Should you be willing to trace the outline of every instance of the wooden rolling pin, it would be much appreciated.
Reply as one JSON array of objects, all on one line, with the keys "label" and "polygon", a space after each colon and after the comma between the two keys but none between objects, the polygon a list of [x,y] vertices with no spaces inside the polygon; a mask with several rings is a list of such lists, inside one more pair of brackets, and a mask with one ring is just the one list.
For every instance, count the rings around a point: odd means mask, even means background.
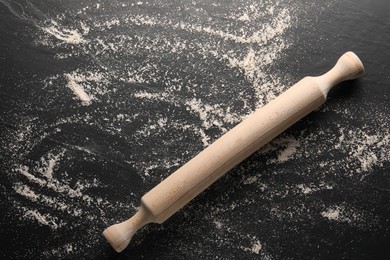
[{"label": "wooden rolling pin", "polygon": [[131,218],[121,223],[113,225],[104,230],[103,235],[118,253],[126,248],[134,233],[144,225],[151,222],[162,223],[228,171],[293,124],[325,102],[327,95],[331,88],[342,81],[354,79],[363,75],[364,69],[362,62],[353,52],[348,52],[341,56],[335,66],[324,75],[316,77],[306,77],[268,104],[257,111],[217,140],[151,190],[141,198],[141,206],[138,212]]}]

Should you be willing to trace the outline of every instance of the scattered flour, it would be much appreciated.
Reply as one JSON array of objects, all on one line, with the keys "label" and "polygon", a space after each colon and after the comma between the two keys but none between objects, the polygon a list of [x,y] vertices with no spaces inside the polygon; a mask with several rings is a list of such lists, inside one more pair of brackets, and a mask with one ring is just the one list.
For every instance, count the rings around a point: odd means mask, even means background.
[{"label": "scattered flour", "polygon": [[[205,104],[199,99],[193,99],[186,102],[186,104],[192,112],[198,113],[200,119],[203,123],[204,129],[209,129],[214,126],[222,127],[225,123],[239,123],[240,119],[238,115],[234,115],[225,110],[218,105],[210,106],[212,105]],[[221,129],[225,132],[226,130],[225,128]]]},{"label": "scattered flour", "polygon": [[[311,135],[304,139],[300,140],[300,146],[308,147],[313,140],[314,139],[331,140],[334,144],[332,148],[325,148],[326,144],[322,145],[316,149],[312,149],[305,151],[305,153],[300,155],[307,157],[311,154],[316,153],[320,154],[323,148],[329,152],[341,154],[333,160],[329,160],[325,161],[319,165],[321,167],[334,170],[339,169],[343,169],[343,171],[350,172],[350,175],[360,175],[363,179],[366,174],[376,167],[383,167],[384,164],[390,162],[390,149],[388,149],[390,142],[390,132],[387,128],[373,129],[366,126],[360,127],[346,127],[338,124],[336,126],[339,130],[339,135],[335,134],[332,129],[326,129],[322,130],[316,135]],[[348,124],[349,116],[345,115],[346,124]]]},{"label": "scattered flour", "polygon": [[260,250],[261,252],[262,246],[259,240],[258,240],[252,245],[251,250],[252,252],[256,254],[259,254]]},{"label": "scattered flour", "polygon": [[269,164],[278,163],[282,163],[294,158],[298,158],[301,156],[299,151],[298,149],[300,145],[300,140],[293,136],[291,136],[281,135],[273,140],[268,144],[258,151],[258,153],[262,154],[271,152],[272,151],[277,151],[278,153],[277,157],[269,160],[268,161]]},{"label": "scattered flour", "polygon": [[339,207],[335,207],[333,208],[329,208],[325,211],[321,212],[321,215],[325,218],[329,219],[330,220],[339,220],[341,208]]},{"label": "scattered flour", "polygon": [[333,186],[329,184],[323,183],[325,182],[321,182],[318,184],[312,184],[314,183],[308,184],[298,184],[297,187],[303,194],[310,194],[319,191],[325,190],[329,190],[333,189]]},{"label": "scattered flour", "polygon": [[64,75],[68,82],[67,86],[72,90],[75,95],[79,98],[83,105],[87,105],[91,104],[92,100],[93,100],[95,95],[105,95],[103,94],[107,91],[96,85],[94,89],[95,94],[87,94],[86,89],[92,91],[91,86],[92,84],[103,83],[100,85],[103,85],[105,81],[103,79],[104,76],[100,73],[94,73],[92,72],[80,73],[76,71],[71,73],[68,73]]},{"label": "scattered flour", "polygon": [[[46,83],[51,89],[64,88],[64,78],[67,86],[84,105],[101,102],[102,110],[91,111],[92,106],[85,107],[86,113],[63,116],[46,125],[34,116],[21,120],[7,149],[13,155],[11,168],[14,181],[12,187],[15,196],[22,206],[18,206],[17,210],[23,218],[49,227],[54,230],[68,227],[70,222],[61,219],[64,214],[72,219],[98,220],[106,224],[113,221],[102,213],[118,208],[136,210],[133,201],[122,203],[113,201],[89,192],[90,188],[104,188],[104,179],[77,180],[80,176],[58,175],[60,166],[69,162],[67,158],[72,158],[65,143],[62,150],[53,150],[43,154],[41,158],[25,162],[30,152],[37,148],[43,139],[69,125],[80,124],[92,126],[108,136],[130,146],[136,151],[150,148],[151,152],[138,156],[122,156],[120,150],[114,157],[118,162],[135,168],[145,183],[160,178],[174,167],[182,165],[189,156],[177,153],[170,156],[176,148],[157,144],[160,138],[179,145],[177,130],[207,146],[218,136],[284,91],[291,83],[288,78],[273,72],[273,68],[293,43],[286,34],[293,26],[297,15],[288,7],[260,2],[232,11],[222,24],[212,19],[202,22],[177,18],[160,14],[136,14],[135,8],[149,3],[139,2],[128,6],[126,12],[108,16],[101,16],[97,21],[75,21],[66,26],[67,13],[44,22],[49,26],[41,26],[40,44],[48,48],[61,62],[83,56],[88,57],[93,61],[89,64],[78,64],[69,71],[56,75],[48,75]],[[334,125],[315,134],[305,132],[281,135],[257,153],[268,159],[265,163],[254,164],[256,175],[242,177],[241,184],[254,186],[259,197],[271,205],[270,216],[280,220],[296,220],[309,211],[303,205],[287,208],[274,205],[274,198],[283,199],[297,194],[305,199],[317,192],[334,189],[335,184],[330,184],[323,180],[294,183],[273,189],[271,180],[265,184],[262,168],[266,165],[275,170],[270,178],[280,173],[279,164],[315,158],[321,161],[317,166],[305,165],[301,168],[319,169],[324,177],[335,173],[359,179],[371,173],[375,167],[382,167],[390,162],[390,133],[385,114],[381,128],[372,126],[357,127],[353,123],[345,127],[337,124],[338,134],[333,133]],[[326,219],[366,228],[375,224],[375,216],[349,205],[335,204],[318,213]],[[249,237],[234,229],[237,223],[232,221],[226,215],[211,219],[216,230],[247,239],[233,248],[256,254],[267,255],[264,238]],[[248,199],[241,201],[232,201],[229,207],[215,207],[214,213],[237,210],[241,207],[256,205],[256,201]],[[65,256],[77,250],[76,244],[66,244],[46,252],[48,256]],[[213,78],[219,74],[207,69],[209,64],[235,79],[243,78],[237,86],[228,83],[225,78]],[[99,154],[80,144],[70,148],[98,159]],[[107,7],[97,3],[90,8],[84,7],[75,13],[83,14],[92,10],[101,12]],[[349,112],[336,108],[336,113],[346,120],[354,117]],[[320,140],[330,140],[317,148],[310,145]],[[334,160],[318,159],[330,155],[337,155]],[[242,101],[238,110],[232,100]],[[52,100],[62,100],[53,91]],[[196,123],[185,120],[190,117],[198,119]],[[46,131],[36,134],[37,130],[42,128]],[[214,82],[202,82],[208,78]],[[193,147],[179,146],[189,150]],[[221,95],[225,95],[223,99],[216,99]],[[127,62],[119,61],[122,56]]]},{"label": "scattered flour", "polygon": [[48,214],[42,214],[37,210],[33,209],[29,209],[24,207],[22,208],[24,211],[24,217],[26,218],[30,218],[36,220],[39,224],[48,226],[52,228],[52,229],[56,229],[62,226],[63,224],[59,219]]},{"label": "scattered flour", "polygon": [[262,247],[261,243],[258,239],[254,238],[252,238],[252,243],[251,247],[243,247],[241,248],[245,251],[247,251],[254,254],[259,254],[262,249]]},{"label": "scattered flour", "polygon": [[294,139],[292,139],[292,140],[285,149],[280,152],[277,159],[278,162],[284,162],[290,159],[296,152],[299,145],[298,140]]},{"label": "scattered flour", "polygon": [[218,220],[214,220],[214,223],[217,229],[221,229],[223,227],[223,223],[222,222]]},{"label": "scattered flour", "polygon": [[50,21],[51,25],[47,27],[42,28],[42,30],[59,40],[67,44],[79,44],[84,43],[87,41],[83,38],[82,34],[80,34],[78,30],[73,29],[69,29],[61,27],[56,21],[52,20]]},{"label": "scattered flour", "polygon": [[80,77],[73,74],[65,74],[68,80],[68,86],[74,93],[82,102],[82,103],[86,105],[90,104],[90,103],[92,99],[84,90],[83,86],[78,84],[84,80],[80,78]]},{"label": "scattered flour", "polygon": [[57,248],[50,249],[43,252],[43,256],[44,255],[47,257],[53,256],[54,255],[61,258],[66,257],[68,257],[77,250],[77,245],[74,243],[67,243],[63,245],[62,245]]},{"label": "scattered flour", "polygon": [[[48,212],[44,213],[37,209],[32,209],[28,207],[20,207],[19,209],[22,213],[24,217],[35,220],[42,225],[46,225],[53,229],[57,229],[67,224],[66,222],[60,221],[58,217],[52,215],[58,212],[65,213],[73,217],[78,217],[90,214],[82,210],[82,208],[87,209],[92,206],[93,207],[107,206],[108,202],[99,197],[88,195],[88,189],[95,187],[103,186],[97,179],[86,181],[78,180],[74,185],[70,186],[67,182],[56,177],[55,172],[66,152],[66,149],[59,152],[49,152],[37,162],[34,167],[30,167],[23,165],[15,166],[13,171],[17,174],[16,176],[20,181],[15,183],[13,187],[15,192],[24,198],[45,208]],[[38,189],[34,184],[39,185]],[[90,219],[93,216],[89,215]]]},{"label": "scattered flour", "polygon": [[344,202],[344,203],[338,205],[334,205],[329,207],[325,210],[319,213],[321,216],[329,220],[361,228],[369,228],[378,224],[378,216],[369,211],[363,211],[355,206],[348,204]]},{"label": "scattered flour", "polygon": [[36,202],[39,198],[39,196],[33,191],[29,188],[29,186],[18,183],[16,183],[14,187],[15,191],[19,194],[29,199],[34,202]]},{"label": "scattered flour", "polygon": [[300,184],[299,183],[298,188],[301,189],[302,193],[305,194],[309,194],[313,192],[313,189],[309,187],[302,185],[304,184]]}]

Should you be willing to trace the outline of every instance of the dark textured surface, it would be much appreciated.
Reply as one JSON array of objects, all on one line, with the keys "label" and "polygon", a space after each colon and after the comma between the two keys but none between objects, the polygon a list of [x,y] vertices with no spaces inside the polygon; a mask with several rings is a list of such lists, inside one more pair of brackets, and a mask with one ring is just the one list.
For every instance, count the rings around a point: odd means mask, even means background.
[{"label": "dark textured surface", "polygon": [[[389,53],[390,8],[387,1],[201,1],[186,2],[70,1],[0,1],[0,208],[1,258],[51,259],[56,258],[195,259],[388,259],[390,255],[390,118]],[[218,137],[303,76],[321,74],[329,69],[344,51],[354,50],[364,63],[368,75],[356,81],[343,83],[332,92],[326,104],[295,125],[221,179],[162,225],[152,224],[138,232],[128,248],[121,254],[114,253],[100,234],[107,226],[126,219],[136,212],[141,196]],[[82,88],[91,100],[80,101],[70,87]]]}]

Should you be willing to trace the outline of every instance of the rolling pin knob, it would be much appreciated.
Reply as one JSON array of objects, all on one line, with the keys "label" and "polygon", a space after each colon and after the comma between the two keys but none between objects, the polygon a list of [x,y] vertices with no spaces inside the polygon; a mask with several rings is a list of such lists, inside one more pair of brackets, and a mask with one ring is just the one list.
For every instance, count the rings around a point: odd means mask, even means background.
[{"label": "rolling pin knob", "polygon": [[123,222],[113,225],[109,227],[104,230],[103,234],[106,239],[115,250],[115,251],[120,252],[126,248],[130,241],[133,235],[141,228],[148,223],[152,222],[153,218],[152,214],[143,206],[142,206],[135,215],[129,219]]},{"label": "rolling pin knob", "polygon": [[329,71],[323,75],[317,77],[313,77],[320,89],[323,93],[325,98],[329,92],[332,88],[338,84],[343,81],[356,79],[363,76],[365,70],[363,64],[357,55],[351,51],[349,51],[342,55],[338,60],[334,67]]}]

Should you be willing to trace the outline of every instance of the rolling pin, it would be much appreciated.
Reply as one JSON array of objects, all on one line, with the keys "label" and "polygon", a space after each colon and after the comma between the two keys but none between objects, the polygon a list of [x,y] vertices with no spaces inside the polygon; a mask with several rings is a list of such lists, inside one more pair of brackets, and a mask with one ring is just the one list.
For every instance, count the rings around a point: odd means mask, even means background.
[{"label": "rolling pin", "polygon": [[330,89],[342,81],[356,79],[364,74],[364,67],[359,58],[352,52],[348,52],[341,56],[334,67],[326,73],[317,77],[305,77],[282,94],[252,114],[205,149],[147,193],[141,199],[141,206],[135,215],[121,223],[113,225],[104,230],[103,235],[116,251],[120,252],[126,248],[135,232],[149,222],[162,223],[227,172],[293,124],[324,103]]}]

